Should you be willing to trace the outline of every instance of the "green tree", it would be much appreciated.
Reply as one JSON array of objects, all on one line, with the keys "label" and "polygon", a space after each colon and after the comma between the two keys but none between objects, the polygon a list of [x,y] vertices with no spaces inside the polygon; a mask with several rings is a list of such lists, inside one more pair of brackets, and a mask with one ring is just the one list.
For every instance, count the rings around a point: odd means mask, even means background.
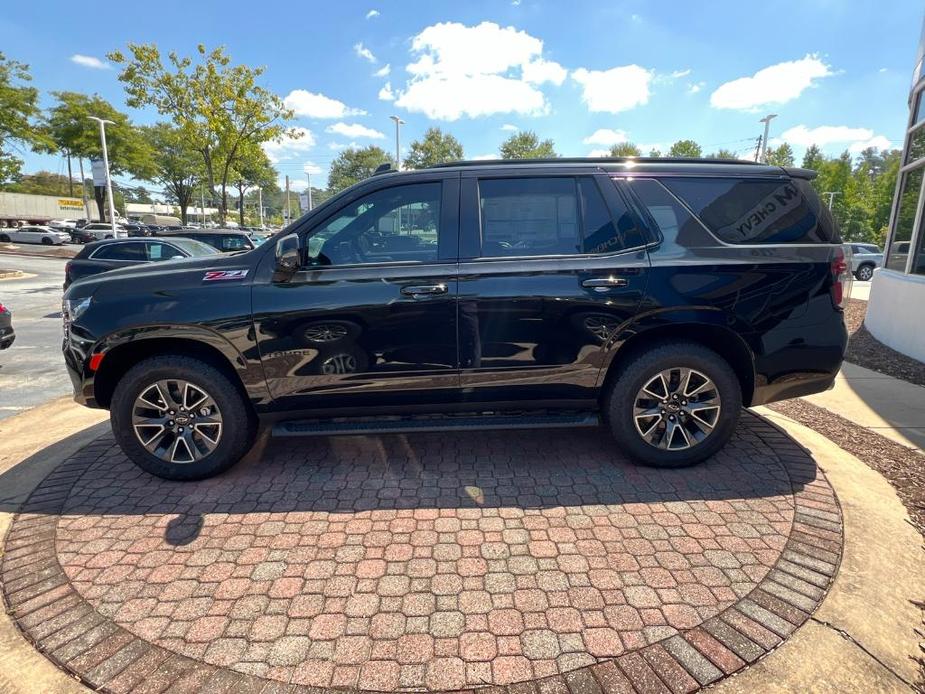
[{"label": "green tree", "polygon": [[669,150],[668,156],[673,157],[683,157],[698,158],[702,156],[702,148],[693,140],[687,139],[675,142]]},{"label": "green tree", "polygon": [[245,147],[285,137],[298,138],[300,132],[285,125],[294,115],[277,96],[257,83],[265,69],[233,64],[222,46],[208,51],[203,45],[198,45],[196,61],[170,52],[166,67],[155,44],[128,44],[129,57],[118,50],[109,54],[109,59],[122,66],[119,78],[126,87],[128,105],[137,108],[152,106],[160,113],[170,117],[202,157],[209,193],[214,198],[216,189],[220,190],[217,204],[221,221],[225,221],[227,209],[227,191],[235,163]]},{"label": "green tree", "polygon": [[609,152],[609,156],[614,157],[639,157],[642,153],[638,146],[629,142],[623,142],[611,146]]},{"label": "green tree", "polygon": [[651,148],[648,155],[651,158],[660,158],[662,157],[662,153],[659,149],[655,148]]},{"label": "green tree", "polygon": [[792,149],[789,144],[785,142],[780,145],[776,148],[771,147],[767,149],[766,153],[767,163],[773,166],[784,166],[789,167],[794,165],[794,155]]},{"label": "green tree", "polygon": [[820,149],[817,145],[814,144],[806,149],[802,162],[802,167],[804,168],[818,171],[825,159]]},{"label": "green tree", "polygon": [[522,131],[512,135],[500,145],[500,154],[502,159],[521,159],[552,158],[557,157],[554,147],[554,142],[550,139],[540,140],[534,131]]},{"label": "green tree", "polygon": [[381,147],[370,145],[361,149],[349,148],[344,150],[335,158],[331,164],[328,177],[328,185],[331,192],[336,193],[372,175],[379,166],[386,163],[392,163],[393,159]]},{"label": "green tree", "polygon": [[[91,115],[111,121],[106,127],[107,150],[111,175],[128,174],[142,180],[150,180],[154,174],[154,160],[153,151],[143,136],[140,128],[133,126],[128,117],[99,96],[65,91],[52,93],[57,102],[47,112],[42,126],[48,141],[40,147],[47,152],[63,151],[79,158],[102,159],[102,152],[98,123],[90,119]],[[95,185],[94,194],[100,220],[106,219],[105,198],[105,187]]]},{"label": "green tree", "polygon": [[263,149],[258,146],[253,145],[244,148],[234,167],[234,184],[238,192],[238,201],[239,223],[245,226],[245,193],[251,187],[266,187],[273,184],[276,179],[277,174]]},{"label": "green tree", "polygon": [[427,130],[422,138],[411,143],[408,154],[403,161],[404,167],[412,169],[420,169],[442,163],[464,159],[463,145],[452,135],[444,132],[439,128],[433,127]]},{"label": "green tree", "polygon": [[40,195],[69,196],[69,177],[46,171],[40,171],[33,174],[21,176],[19,180],[10,183],[4,187],[6,191],[13,192]]},{"label": "green tree", "polygon": [[39,114],[38,99],[38,90],[28,85],[31,80],[28,65],[9,59],[0,51],[0,184],[16,179],[20,174],[22,162],[13,152],[24,147],[37,147],[47,143],[43,134],[36,126],[35,120]]},{"label": "green tree", "polygon": [[161,184],[171,199],[177,203],[182,223],[187,225],[188,217],[187,210],[203,177],[203,162],[199,152],[194,148],[181,129],[169,123],[158,123],[143,129],[143,134],[149,146],[157,154],[153,159],[154,172],[151,179]]},{"label": "green tree", "polygon": [[714,153],[710,155],[711,158],[720,159],[728,159],[733,160],[738,158],[735,153],[727,149],[721,148]]}]

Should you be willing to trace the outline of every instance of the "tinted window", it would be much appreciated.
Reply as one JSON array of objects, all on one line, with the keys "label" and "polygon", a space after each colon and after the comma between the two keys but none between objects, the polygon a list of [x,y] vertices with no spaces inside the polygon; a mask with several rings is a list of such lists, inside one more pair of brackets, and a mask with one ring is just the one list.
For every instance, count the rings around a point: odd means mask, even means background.
[{"label": "tinted window", "polygon": [[898,206],[895,213],[894,230],[891,240],[885,267],[896,270],[904,271],[906,266],[912,234],[915,222],[925,167],[920,167],[904,173],[900,190]]},{"label": "tinted window", "polygon": [[228,236],[222,236],[220,240],[220,247],[222,251],[230,252],[234,251],[253,249],[253,245],[246,236],[230,235]]},{"label": "tinted window", "polygon": [[623,201],[621,196],[617,195],[610,202],[616,206],[611,215],[611,210],[606,203],[594,179],[590,177],[579,177],[578,182],[582,208],[582,243],[581,252],[590,254],[599,253],[611,253],[626,248],[638,247],[644,244],[634,216]]},{"label": "tinted window", "polygon": [[337,265],[394,262],[432,262],[438,259],[438,241],[441,210],[441,183],[436,182],[391,187],[371,193],[349,204],[309,234],[308,255],[310,263],[320,265]]},{"label": "tinted window", "polygon": [[148,259],[152,261],[160,261],[178,257],[184,257],[183,253],[177,248],[171,245],[159,243],[146,244],[148,255]]},{"label": "tinted window", "polygon": [[645,208],[667,244],[676,244],[686,247],[696,247],[715,243],[708,233],[686,208],[659,183],[648,179],[629,179],[624,183]]},{"label": "tinted window", "polygon": [[580,253],[582,245],[578,225],[578,196],[575,178],[557,178],[482,179],[479,184],[482,242],[482,257],[508,256],[561,255]]},{"label": "tinted window", "polygon": [[909,134],[906,152],[905,163],[911,163],[925,157],[925,126],[919,126]]},{"label": "tinted window", "polygon": [[724,242],[734,244],[833,243],[839,240],[836,225],[828,209],[823,205],[807,181],[801,179],[779,180],[765,180],[722,178],[678,178],[664,180],[666,186],[687,204],[706,226]]},{"label": "tinted window", "polygon": [[99,259],[143,262],[147,261],[147,254],[145,248],[145,244],[139,243],[127,243],[123,244],[111,244],[103,247],[93,254],[93,259]]}]

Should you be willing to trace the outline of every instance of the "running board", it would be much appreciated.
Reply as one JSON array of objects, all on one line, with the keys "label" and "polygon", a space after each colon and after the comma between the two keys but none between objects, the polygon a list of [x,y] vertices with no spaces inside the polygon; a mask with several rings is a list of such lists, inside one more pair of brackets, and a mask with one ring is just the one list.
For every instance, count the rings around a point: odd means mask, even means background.
[{"label": "running board", "polygon": [[600,425],[600,417],[594,412],[574,412],[566,414],[499,414],[427,416],[411,417],[347,418],[329,419],[295,420],[279,422],[272,429],[273,437],[289,437],[380,434],[415,433],[433,431],[445,432],[475,430],[502,430],[595,427]]}]

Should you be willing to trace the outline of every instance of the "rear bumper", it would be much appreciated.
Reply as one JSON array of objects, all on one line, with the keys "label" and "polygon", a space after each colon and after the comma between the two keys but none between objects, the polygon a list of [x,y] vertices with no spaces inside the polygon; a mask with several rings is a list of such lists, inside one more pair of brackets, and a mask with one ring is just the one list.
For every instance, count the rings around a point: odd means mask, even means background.
[{"label": "rear bumper", "polygon": [[11,325],[8,327],[0,327],[0,351],[9,348],[15,340],[15,332]]}]

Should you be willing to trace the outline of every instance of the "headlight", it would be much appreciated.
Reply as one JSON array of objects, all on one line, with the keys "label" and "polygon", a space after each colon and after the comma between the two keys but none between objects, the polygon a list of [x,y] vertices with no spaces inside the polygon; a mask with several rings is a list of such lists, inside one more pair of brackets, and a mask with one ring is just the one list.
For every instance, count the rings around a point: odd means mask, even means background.
[{"label": "headlight", "polygon": [[80,299],[64,299],[62,302],[62,314],[66,323],[75,321],[84,313],[91,303],[91,297],[87,297]]}]

